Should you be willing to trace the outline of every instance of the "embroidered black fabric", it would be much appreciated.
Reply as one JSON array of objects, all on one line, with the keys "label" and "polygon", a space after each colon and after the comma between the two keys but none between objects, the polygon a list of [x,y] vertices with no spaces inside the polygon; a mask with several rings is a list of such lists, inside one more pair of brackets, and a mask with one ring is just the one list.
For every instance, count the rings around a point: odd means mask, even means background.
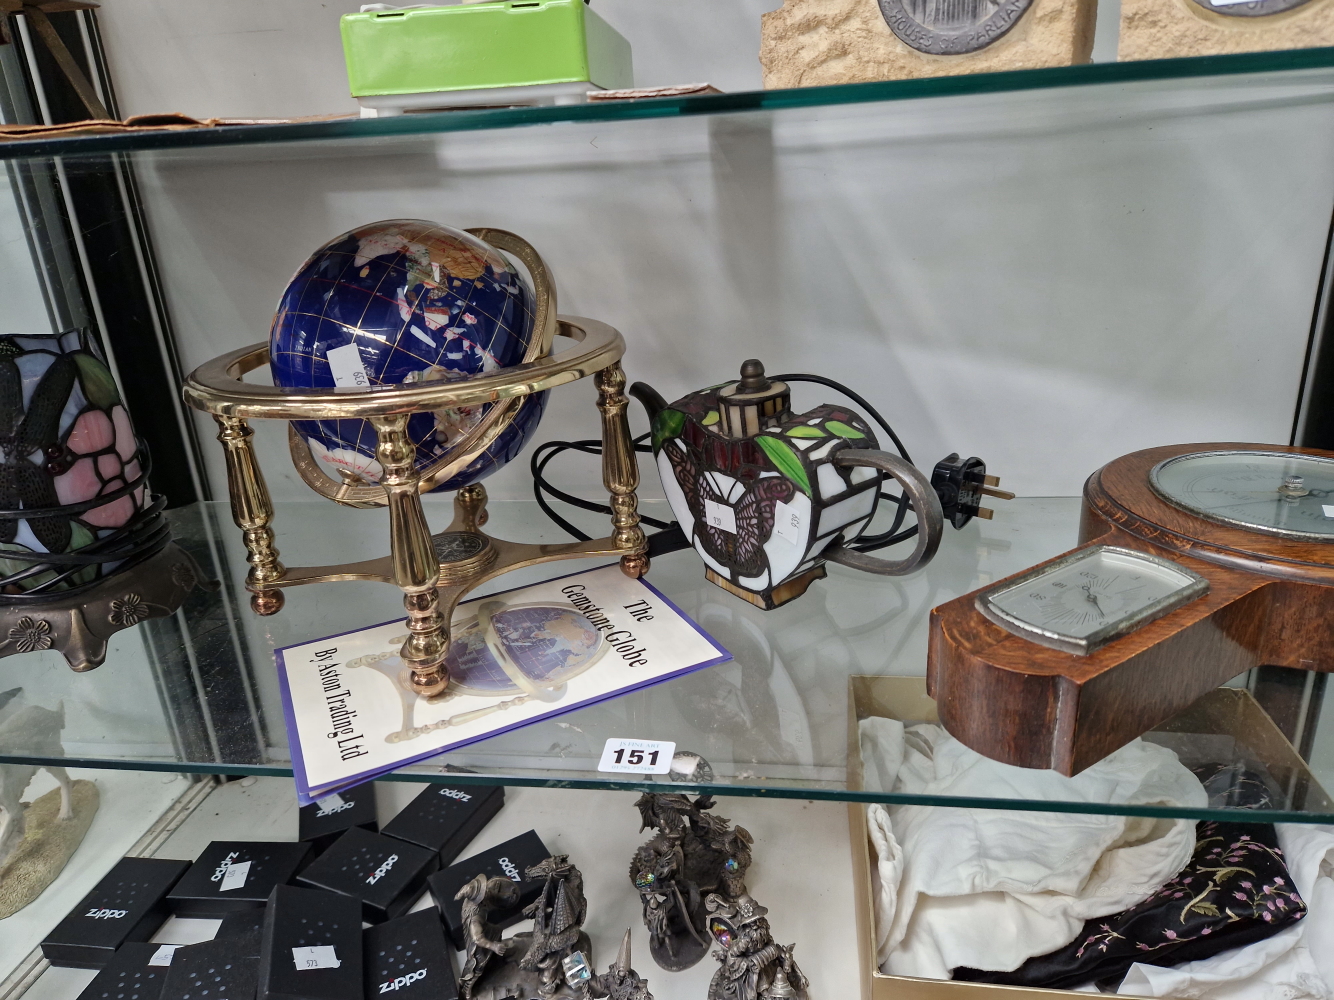
[{"label": "embroidered black fabric", "polygon": [[[1202,959],[1267,938],[1304,917],[1307,909],[1293,885],[1271,824],[1199,822],[1195,852],[1184,869],[1143,902],[1118,914],[1088,921],[1074,941],[1060,950],[1030,959],[1013,972],[993,972],[964,968],[953,969],[954,980],[1033,987],[1072,988],[1094,981],[1102,988],[1115,987],[1134,963],[1173,966]],[[1243,808],[1264,808],[1274,799],[1276,790],[1268,774],[1233,765],[1211,765],[1194,769],[1215,802]]]}]

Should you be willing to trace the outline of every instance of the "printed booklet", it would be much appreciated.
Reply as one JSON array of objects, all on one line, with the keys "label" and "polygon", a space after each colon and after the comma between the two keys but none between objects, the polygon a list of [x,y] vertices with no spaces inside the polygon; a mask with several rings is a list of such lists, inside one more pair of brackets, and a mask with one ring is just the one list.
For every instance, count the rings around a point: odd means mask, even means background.
[{"label": "printed booklet", "polygon": [[275,651],[298,796],[303,805],[429,757],[731,659],[731,655],[648,583],[625,576],[617,564],[462,603],[454,613],[447,667],[451,680],[446,696],[433,703],[416,696],[406,685],[407,671],[397,653],[406,636],[406,618],[281,649]]}]

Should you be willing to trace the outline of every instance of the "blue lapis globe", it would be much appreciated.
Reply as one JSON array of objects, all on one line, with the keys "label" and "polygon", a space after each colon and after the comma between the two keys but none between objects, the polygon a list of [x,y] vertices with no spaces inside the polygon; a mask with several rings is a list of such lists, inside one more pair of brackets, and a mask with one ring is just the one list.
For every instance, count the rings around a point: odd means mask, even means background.
[{"label": "blue lapis globe", "polygon": [[[284,388],[363,387],[442,379],[465,379],[521,363],[536,333],[534,295],[524,278],[499,251],[468,233],[422,220],[388,220],[361,227],[336,238],[315,252],[293,277],[279,303],[269,339],[273,383]],[[293,422],[320,468],[338,482],[343,471],[366,482],[378,482],[383,470],[375,457],[376,434],[364,418]],[[416,467],[422,472],[453,458],[461,441],[477,426],[492,404],[413,414],[407,432],[416,447]],[[482,453],[435,491],[453,490],[482,479],[518,455],[538,425],[546,403],[546,392],[527,397],[510,423]]]}]

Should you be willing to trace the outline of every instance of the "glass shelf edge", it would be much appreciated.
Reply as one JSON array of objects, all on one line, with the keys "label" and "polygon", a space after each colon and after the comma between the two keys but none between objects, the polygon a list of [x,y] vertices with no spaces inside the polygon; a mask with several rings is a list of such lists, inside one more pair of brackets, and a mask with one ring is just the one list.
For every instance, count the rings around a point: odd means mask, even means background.
[{"label": "glass shelf edge", "polygon": [[1150,81],[1309,70],[1334,67],[1334,46],[1276,51],[1120,62],[776,90],[750,91],[691,97],[665,97],[626,102],[598,102],[581,105],[447,111],[387,117],[264,125],[244,125],[171,131],[0,141],[0,160],[238,146],[343,139],[359,139],[462,132],[564,122],[602,122],[792,109]]},{"label": "glass shelf edge", "polygon": [[[625,779],[549,778],[530,776],[451,772],[425,773],[405,770],[387,774],[376,780],[440,784],[466,784],[684,794],[821,801],[838,801],[861,804],[916,805],[991,810],[1106,815],[1230,822],[1269,823],[1334,824],[1334,813],[1307,813],[1290,810],[1220,809],[1099,803],[1094,809],[1088,803],[875,793],[838,788],[803,787],[768,785],[671,783]],[[223,775],[233,777],[293,777],[290,767],[275,765],[210,764],[198,762],[89,760],[0,755],[0,763],[116,770]]]}]

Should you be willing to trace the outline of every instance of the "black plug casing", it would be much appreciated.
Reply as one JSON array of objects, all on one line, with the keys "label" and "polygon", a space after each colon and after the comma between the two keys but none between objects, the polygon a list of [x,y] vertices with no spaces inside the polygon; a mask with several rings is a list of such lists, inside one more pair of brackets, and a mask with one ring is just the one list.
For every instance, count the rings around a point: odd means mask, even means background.
[{"label": "black plug casing", "polygon": [[98,969],[106,965],[119,947],[127,943],[148,941],[170,914],[166,902],[167,894],[190,866],[190,862],[164,859],[131,857],[121,859],[81,902],[49,933],[41,945],[42,953],[53,966]]}]

